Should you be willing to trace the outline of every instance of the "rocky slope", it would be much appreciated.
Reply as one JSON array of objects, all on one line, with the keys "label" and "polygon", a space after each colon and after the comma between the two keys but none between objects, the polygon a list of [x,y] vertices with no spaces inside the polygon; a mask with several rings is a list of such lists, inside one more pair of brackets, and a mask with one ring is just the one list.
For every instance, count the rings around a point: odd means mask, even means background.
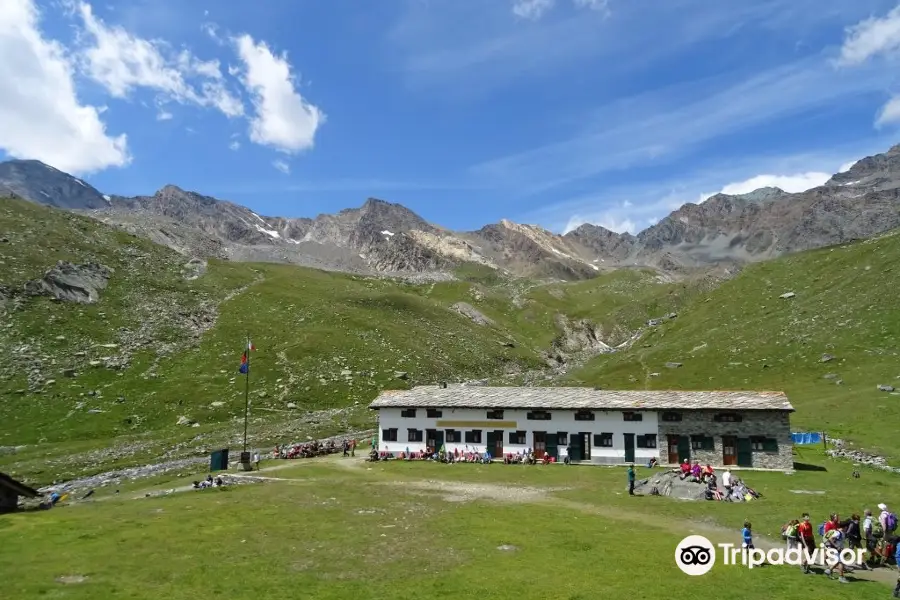
[{"label": "rocky slope", "polygon": [[589,223],[561,236],[539,227],[504,220],[471,232],[453,232],[434,225],[399,204],[369,198],[362,206],[307,219],[260,216],[246,207],[168,185],[152,195],[129,198],[104,196],[83,182],[36,161],[11,161],[0,165],[0,189],[37,202],[65,208],[88,210],[93,217],[174,249],[189,257],[218,257],[237,261],[282,262],[333,270],[367,274],[447,273],[463,263],[476,263],[508,275],[569,280],[590,278],[604,270],[625,266],[651,266],[670,273],[715,265],[729,266],[769,259],[788,253],[867,238],[900,225],[900,145],[887,152],[861,160],[820,187],[793,195],[776,188],[765,188],[743,195],[718,194],[699,204],[688,203],[636,236],[613,232]]},{"label": "rocky slope", "polygon": [[107,206],[109,199],[91,186],[79,179],[36,160],[12,160],[0,163],[0,198],[12,195],[35,202],[65,209],[95,209]]}]

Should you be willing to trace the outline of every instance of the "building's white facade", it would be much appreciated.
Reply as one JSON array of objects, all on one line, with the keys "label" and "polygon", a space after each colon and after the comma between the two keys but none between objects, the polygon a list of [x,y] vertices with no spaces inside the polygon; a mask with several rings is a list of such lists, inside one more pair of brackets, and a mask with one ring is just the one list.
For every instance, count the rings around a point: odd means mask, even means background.
[{"label": "building's white facade", "polygon": [[[465,408],[379,408],[379,451],[393,453],[422,451],[436,441],[442,442],[448,451],[464,450],[488,451],[497,458],[496,434],[491,436],[492,446],[488,447],[488,432],[502,432],[502,454],[513,454],[532,448],[540,455],[543,448],[547,448],[554,457],[561,459],[568,444],[578,446],[582,460],[606,464],[622,463],[630,460],[642,464],[659,455],[657,446],[658,412],[645,410],[635,413],[618,410],[602,410],[582,411],[554,409],[545,412],[550,413],[550,420],[528,419],[530,413],[542,412],[537,410],[505,409],[490,410]],[[626,446],[630,441],[635,455],[626,459]],[[449,432],[459,432],[459,441],[448,441]],[[593,415],[593,420],[576,420],[576,411],[583,416]],[[626,420],[626,413],[639,415],[640,420]]]}]

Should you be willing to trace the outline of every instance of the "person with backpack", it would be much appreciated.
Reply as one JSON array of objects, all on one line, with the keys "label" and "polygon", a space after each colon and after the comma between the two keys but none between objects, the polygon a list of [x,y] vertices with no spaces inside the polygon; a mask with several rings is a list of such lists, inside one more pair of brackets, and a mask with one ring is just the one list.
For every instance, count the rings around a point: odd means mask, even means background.
[{"label": "person with backpack", "polygon": [[839,554],[843,547],[845,536],[844,532],[839,527],[833,527],[827,531],[824,537],[824,545],[826,549],[830,549],[838,553],[834,566],[828,566],[826,557],[826,568],[824,573],[830,577],[833,571],[837,571],[840,583],[849,583],[845,576],[844,569],[844,565],[840,558]]},{"label": "person with backpack", "polygon": [[799,520],[792,520],[784,526],[783,535],[784,539],[786,540],[787,550],[791,550],[799,547],[799,536],[798,532],[799,528]]},{"label": "person with backpack", "polygon": [[[862,535],[860,522],[860,518],[858,514],[852,514],[850,518],[846,523],[842,523],[842,528],[845,534],[846,541],[848,549],[856,550],[862,548]],[[865,562],[859,565],[854,564],[854,567],[865,569]]]},{"label": "person with backpack", "polygon": [[634,464],[630,464],[627,471],[628,487],[628,491],[629,495],[634,496],[635,476]]},{"label": "person with backpack", "polygon": [[863,539],[865,540],[865,547],[870,553],[874,547],[873,524],[873,517],[870,509],[864,509],[864,518],[862,526]]},{"label": "person with backpack", "polygon": [[816,547],[813,529],[813,527],[810,521],[810,517],[808,513],[804,513],[798,526],[798,535],[801,549],[805,548],[806,552],[803,554],[801,567],[803,572],[807,574],[810,573],[810,568],[806,558],[806,554],[812,555]]},{"label": "person with backpack", "polygon": [[897,517],[895,513],[890,512],[887,505],[882,503],[877,506],[881,511],[879,518],[879,522],[882,528],[884,537],[895,532],[897,528]]}]

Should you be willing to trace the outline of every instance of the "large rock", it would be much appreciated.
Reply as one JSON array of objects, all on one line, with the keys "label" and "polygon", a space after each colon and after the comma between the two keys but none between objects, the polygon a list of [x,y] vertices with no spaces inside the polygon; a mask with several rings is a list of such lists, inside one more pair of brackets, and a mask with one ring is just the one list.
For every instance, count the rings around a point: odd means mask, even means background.
[{"label": "large rock", "polygon": [[680,479],[678,471],[657,471],[649,478],[640,480],[635,483],[635,495],[652,495],[669,496],[685,500],[705,500],[707,485],[700,483]]},{"label": "large rock", "polygon": [[105,289],[112,274],[113,270],[103,265],[95,263],[89,263],[78,265],[63,261],[59,261],[56,266],[49,270],[41,279],[31,281],[26,284],[26,291],[34,295],[50,295],[58,300],[89,304],[97,302],[100,298],[99,291]]},{"label": "large rock", "polygon": [[492,325],[493,321],[469,304],[464,302],[459,302],[452,305],[451,309],[468,318],[477,324],[482,325]]}]

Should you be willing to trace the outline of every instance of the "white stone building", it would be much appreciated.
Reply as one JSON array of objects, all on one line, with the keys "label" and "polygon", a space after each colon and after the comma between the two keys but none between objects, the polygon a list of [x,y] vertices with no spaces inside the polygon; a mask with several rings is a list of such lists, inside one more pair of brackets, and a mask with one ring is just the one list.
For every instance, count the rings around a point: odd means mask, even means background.
[{"label": "white stone building", "polygon": [[449,386],[419,386],[410,390],[384,391],[369,407],[379,412],[379,451],[394,453],[434,448],[487,450],[496,457],[533,448],[539,457],[546,452],[560,459],[570,447],[573,461],[600,464],[646,463],[654,456],[662,464],[677,464],[685,459],[698,460],[705,464],[791,470],[793,465],[789,416],[794,410],[784,393],[737,391],[613,391],[573,387],[492,387],[455,385]]}]

